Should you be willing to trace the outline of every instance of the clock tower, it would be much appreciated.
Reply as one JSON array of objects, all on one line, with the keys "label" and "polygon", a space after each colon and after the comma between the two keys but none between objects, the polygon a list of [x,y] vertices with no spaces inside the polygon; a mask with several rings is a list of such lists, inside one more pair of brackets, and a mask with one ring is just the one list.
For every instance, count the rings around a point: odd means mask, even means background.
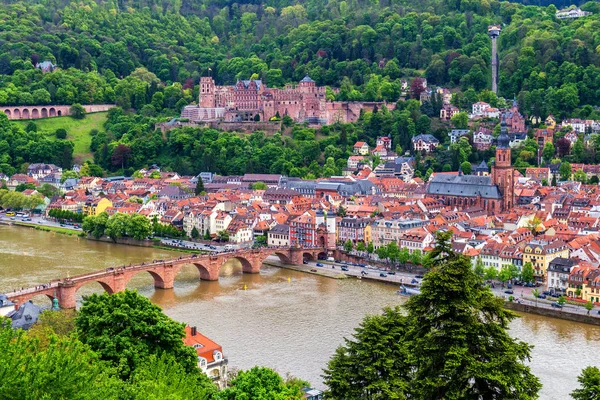
[{"label": "clock tower", "polygon": [[508,135],[505,121],[501,121],[501,132],[498,138],[496,150],[496,155],[495,164],[492,171],[492,183],[497,186],[502,196],[501,211],[505,211],[511,209],[514,205],[514,171],[511,164],[511,150],[509,144],[510,140]]}]

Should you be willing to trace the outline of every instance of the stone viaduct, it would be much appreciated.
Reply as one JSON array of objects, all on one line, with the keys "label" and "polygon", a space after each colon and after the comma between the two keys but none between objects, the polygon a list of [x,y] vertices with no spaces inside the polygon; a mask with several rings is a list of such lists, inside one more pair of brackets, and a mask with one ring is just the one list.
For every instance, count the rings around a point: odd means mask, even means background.
[{"label": "stone viaduct", "polygon": [[[3,111],[7,116],[9,120],[30,119],[35,119],[70,115],[70,105],[41,105],[39,106],[6,106],[0,107],[0,111]],[[87,113],[106,111],[116,106],[113,104],[104,104],[100,105],[82,105]]]},{"label": "stone viaduct", "polygon": [[90,282],[97,282],[110,294],[124,290],[132,277],[139,273],[147,272],[153,277],[155,287],[162,289],[172,289],[174,285],[174,279],[184,265],[191,264],[197,268],[202,280],[218,280],[220,267],[231,259],[236,259],[241,262],[244,273],[258,273],[265,259],[272,255],[278,256],[283,263],[301,265],[304,260],[314,260],[318,258],[327,256],[327,250],[322,248],[260,248],[262,249],[240,250],[232,252],[204,255],[195,255],[167,260],[156,260],[146,263],[108,268],[104,270],[61,279],[53,281],[49,284],[26,288],[5,295],[18,306],[38,295],[45,295],[52,299],[57,298],[61,308],[76,308],[76,294],[79,288]]}]

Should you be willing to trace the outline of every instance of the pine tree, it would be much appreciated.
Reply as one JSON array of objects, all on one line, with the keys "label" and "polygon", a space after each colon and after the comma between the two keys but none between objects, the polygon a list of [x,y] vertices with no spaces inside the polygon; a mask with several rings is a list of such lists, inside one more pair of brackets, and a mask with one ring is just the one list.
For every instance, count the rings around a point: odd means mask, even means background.
[{"label": "pine tree", "polygon": [[199,176],[198,179],[195,189],[195,195],[197,196],[204,192],[205,191],[204,188],[202,179]]}]

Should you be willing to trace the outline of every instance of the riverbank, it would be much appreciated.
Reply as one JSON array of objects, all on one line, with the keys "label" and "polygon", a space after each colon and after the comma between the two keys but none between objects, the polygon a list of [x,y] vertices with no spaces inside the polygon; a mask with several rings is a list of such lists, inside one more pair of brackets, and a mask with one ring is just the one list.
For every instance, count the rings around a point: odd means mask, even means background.
[{"label": "riverbank", "polygon": [[519,312],[539,315],[541,316],[555,318],[598,326],[600,326],[600,318],[591,315],[575,313],[568,310],[554,308],[547,308],[529,304],[507,301],[505,304],[505,308]]},{"label": "riverbank", "polygon": [[345,279],[349,277],[344,274],[337,271],[331,270],[326,269],[322,267],[316,267],[312,265],[292,265],[284,264],[280,262],[273,260],[265,260],[263,264],[280,268],[321,276],[334,279]]},{"label": "riverbank", "polygon": [[70,236],[77,235],[78,237],[82,233],[80,230],[67,228],[68,227],[59,227],[43,225],[39,225],[31,223],[28,223],[20,221],[8,221],[0,220],[0,224],[10,226],[14,226],[28,228],[32,228],[40,231],[49,232],[53,232]]}]

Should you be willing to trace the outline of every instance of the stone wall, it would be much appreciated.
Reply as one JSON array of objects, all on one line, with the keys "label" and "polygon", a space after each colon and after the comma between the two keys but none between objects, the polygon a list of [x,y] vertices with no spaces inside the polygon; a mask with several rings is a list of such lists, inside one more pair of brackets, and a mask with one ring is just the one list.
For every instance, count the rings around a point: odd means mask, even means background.
[{"label": "stone wall", "polygon": [[530,305],[513,302],[506,302],[504,307],[515,311],[535,314],[543,316],[557,318],[577,322],[600,326],[600,318],[581,314],[576,314],[558,309],[538,307]]},{"label": "stone wall", "polygon": [[163,133],[171,129],[181,127],[208,128],[217,129],[229,132],[238,132],[251,133],[257,131],[262,131],[269,134],[273,134],[281,130],[281,122],[232,122],[218,121],[196,122],[191,122],[177,122],[174,124],[162,123],[158,123],[155,125],[155,129],[160,129]]}]

